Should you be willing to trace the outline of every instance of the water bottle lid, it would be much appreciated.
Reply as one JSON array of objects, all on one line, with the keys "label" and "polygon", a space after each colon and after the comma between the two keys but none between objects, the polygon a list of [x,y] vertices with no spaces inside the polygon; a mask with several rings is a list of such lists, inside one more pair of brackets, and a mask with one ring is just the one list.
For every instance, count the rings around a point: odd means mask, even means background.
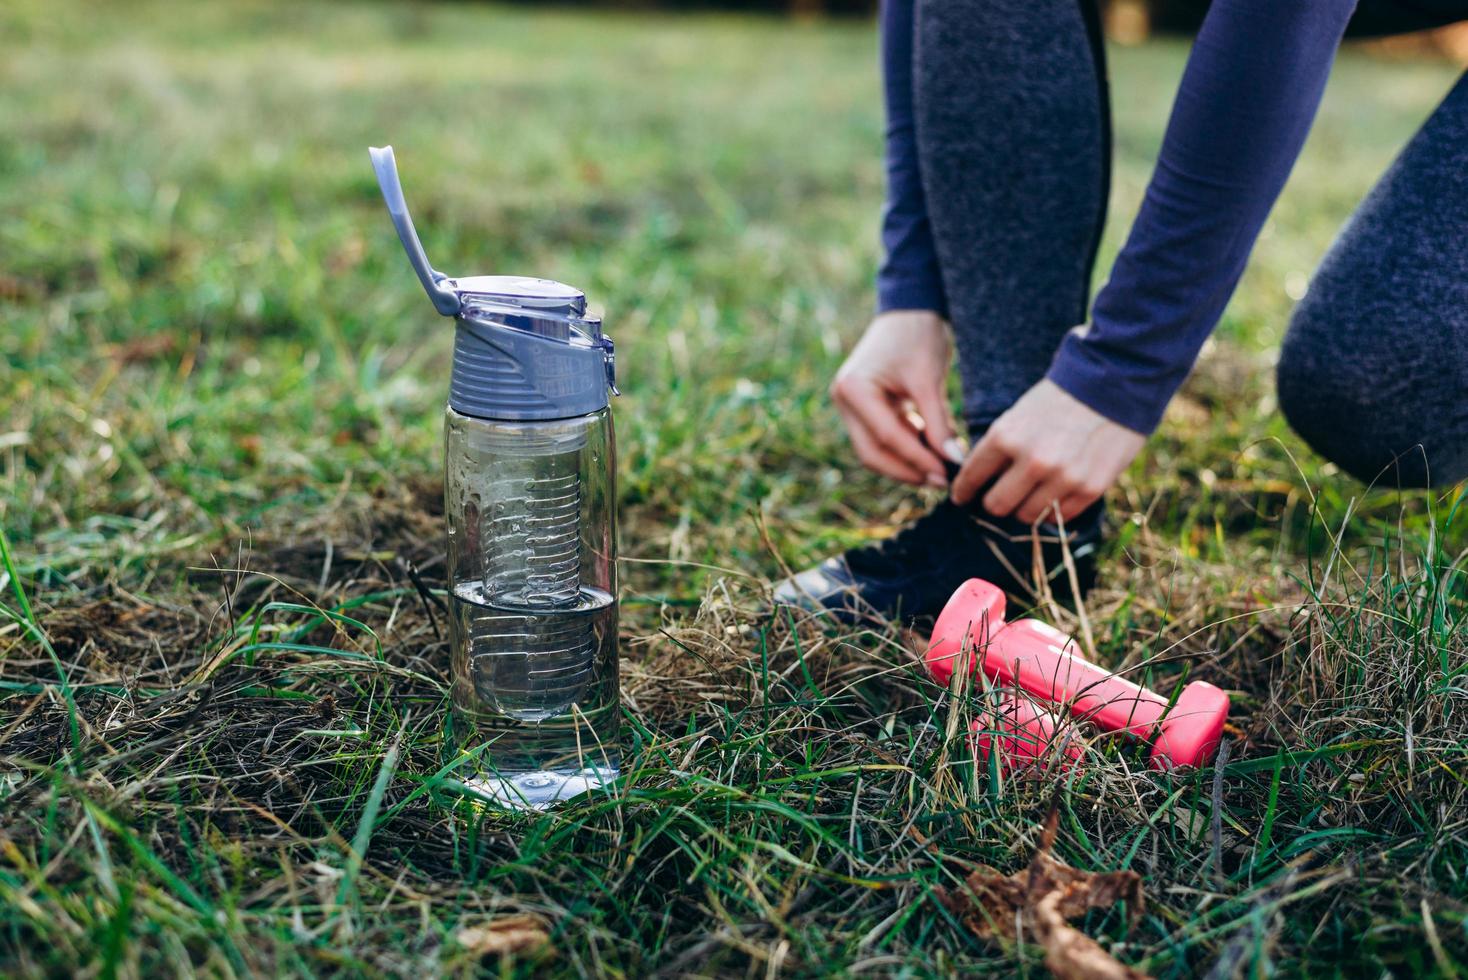
[{"label": "water bottle lid", "polygon": [[457,326],[449,402],[457,411],[474,417],[512,420],[562,418],[598,411],[607,405],[608,390],[616,394],[613,341],[601,332],[601,318],[587,314],[584,292],[553,280],[514,276],[476,276],[451,278],[431,267],[415,230],[404,199],[391,146],[369,149],[376,176],[398,236],[429,298],[441,314],[455,317]]}]

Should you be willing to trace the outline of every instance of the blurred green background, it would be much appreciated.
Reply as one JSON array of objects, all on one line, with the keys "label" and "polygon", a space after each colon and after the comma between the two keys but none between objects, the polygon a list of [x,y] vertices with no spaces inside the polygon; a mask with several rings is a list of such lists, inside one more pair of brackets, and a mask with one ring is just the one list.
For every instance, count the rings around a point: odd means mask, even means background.
[{"label": "blurred green background", "polygon": [[[461,4],[90,4],[21,2],[0,11],[0,305],[7,327],[0,339],[0,470],[6,528],[32,552],[114,557],[173,533],[236,534],[268,510],[309,511],[347,490],[434,474],[450,332],[418,291],[381,208],[364,150],[371,143],[395,144],[407,193],[433,262],[453,273],[532,273],[579,284],[603,310],[621,351],[623,476],[628,506],[654,505],[657,522],[626,541],[630,555],[665,554],[670,526],[696,527],[689,550],[769,568],[746,518],[757,509],[794,527],[789,558],[828,548],[852,512],[874,517],[908,496],[854,470],[824,396],[825,383],[870,312],[882,183],[876,40],[870,23],[601,14]],[[1442,61],[1381,62],[1350,52],[1343,56],[1313,136],[1218,335],[1241,379],[1228,378],[1228,405],[1209,404],[1207,371],[1192,392],[1212,414],[1164,431],[1150,470],[1186,482],[1197,470],[1296,482],[1296,469],[1277,447],[1248,447],[1278,434],[1313,475],[1318,471],[1270,413],[1267,357],[1316,260],[1350,210],[1457,73]],[[1187,45],[1175,41],[1113,51],[1118,146],[1112,219],[1098,276],[1103,274],[1141,194]]]}]

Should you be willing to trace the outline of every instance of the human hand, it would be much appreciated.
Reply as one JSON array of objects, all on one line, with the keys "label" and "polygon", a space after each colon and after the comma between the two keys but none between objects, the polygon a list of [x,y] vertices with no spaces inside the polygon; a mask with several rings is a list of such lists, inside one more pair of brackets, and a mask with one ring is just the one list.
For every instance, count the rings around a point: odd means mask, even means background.
[{"label": "human hand", "polygon": [[[962,462],[962,450],[956,439],[945,391],[951,356],[951,341],[944,321],[932,311],[889,311],[875,317],[836,375],[829,390],[848,432],[858,457],[869,469],[907,483],[948,486],[941,451],[955,463]],[[910,408],[923,423],[922,435],[906,420]]]},{"label": "human hand", "polygon": [[1104,494],[1145,445],[1145,436],[1105,418],[1047,379],[1042,379],[996,420],[965,461],[950,490],[953,502],[966,505],[985,484],[998,477],[981,501],[985,509],[996,517],[1012,515],[1029,524],[1038,520],[1057,503],[1063,518],[1071,519]]}]

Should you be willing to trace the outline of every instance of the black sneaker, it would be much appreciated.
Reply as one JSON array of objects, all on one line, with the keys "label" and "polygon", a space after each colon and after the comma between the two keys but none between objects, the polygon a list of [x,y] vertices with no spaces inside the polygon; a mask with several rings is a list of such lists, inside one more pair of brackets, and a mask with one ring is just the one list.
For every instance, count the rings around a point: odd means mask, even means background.
[{"label": "black sneaker", "polygon": [[[981,577],[1023,601],[1033,601],[1035,590],[1035,537],[1040,541],[1039,555],[1051,593],[1059,599],[1073,598],[1070,577],[1065,567],[1059,529],[1054,524],[1026,525],[1014,518],[997,518],[943,501],[927,514],[908,525],[891,538],[844,553],[775,584],[773,602],[828,614],[842,623],[853,624],[867,618],[904,622],[937,615],[955,590],[969,578]],[[1065,527],[1081,597],[1092,587],[1096,576],[1096,552],[1101,541],[1104,506],[1099,500]]]}]

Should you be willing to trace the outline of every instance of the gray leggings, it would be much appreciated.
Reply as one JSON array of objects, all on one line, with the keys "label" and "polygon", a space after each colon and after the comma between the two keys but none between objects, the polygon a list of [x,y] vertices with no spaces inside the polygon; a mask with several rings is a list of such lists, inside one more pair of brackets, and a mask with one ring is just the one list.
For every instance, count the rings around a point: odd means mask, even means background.
[{"label": "gray leggings", "polygon": [[[1086,319],[1092,269],[1109,190],[1110,126],[1104,59],[1091,0],[918,0],[914,78],[919,152],[928,207],[959,353],[965,415],[970,427],[984,427],[1044,375],[1065,332]],[[1288,327],[1278,366],[1279,404],[1288,421],[1314,449],[1363,481],[1390,486],[1450,485],[1468,477],[1468,80],[1464,75],[1361,204],[1323,261]]]}]

